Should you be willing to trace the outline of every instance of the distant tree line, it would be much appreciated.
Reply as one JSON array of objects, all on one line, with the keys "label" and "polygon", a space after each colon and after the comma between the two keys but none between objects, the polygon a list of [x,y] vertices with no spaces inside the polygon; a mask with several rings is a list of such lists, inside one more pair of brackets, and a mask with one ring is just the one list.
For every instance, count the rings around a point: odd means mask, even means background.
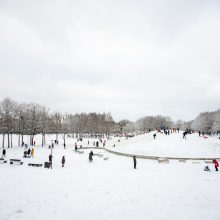
[{"label": "distant tree line", "polygon": [[207,134],[215,133],[219,134],[220,132],[220,108],[219,110],[212,112],[204,112],[199,114],[192,123],[191,125],[192,129],[198,130]]},{"label": "distant tree line", "polygon": [[67,134],[77,135],[84,134],[103,134],[108,135],[118,129],[117,125],[114,121],[110,113],[96,113],[66,114],[62,114],[58,112],[50,113],[48,108],[44,106],[40,105],[36,103],[19,103],[15,101],[8,98],[6,98],[0,102],[0,134],[3,134],[2,146],[5,146],[5,138],[7,138],[8,147],[12,147],[12,135],[15,134],[19,135],[18,142],[18,146],[22,146],[24,135],[30,135],[30,144],[33,146],[34,136],[38,134],[42,134],[42,147],[45,142],[45,134],[62,134],[65,143],[65,138]]},{"label": "distant tree line", "polygon": [[120,130],[124,132],[133,132],[131,131],[146,132],[151,131],[157,129],[161,129],[162,127],[171,128],[179,128],[179,129],[184,131],[188,129],[202,132],[209,135],[214,134],[220,134],[220,108],[219,110],[212,112],[203,112],[198,115],[195,119],[187,122],[180,120],[175,121],[177,122],[173,122],[170,117],[158,116],[149,116],[143,117],[139,119],[134,123],[127,120],[123,120],[119,122],[118,123]]},{"label": "distant tree line", "polygon": [[113,133],[143,133],[164,127],[169,128],[175,127],[184,130],[188,129],[199,130],[206,133],[220,133],[220,110],[213,112],[205,112],[201,113],[193,120],[188,122],[184,122],[180,120],[173,122],[170,117],[160,116],[148,116],[140,118],[136,122],[132,122],[126,119],[120,121],[116,123],[113,119],[110,113],[98,113],[62,114],[58,112],[51,113],[47,107],[34,103],[19,103],[6,97],[4,100],[0,102],[0,132],[3,136],[2,141],[2,146],[5,147],[5,139],[7,138],[7,147],[13,147],[13,140],[12,135],[15,134],[19,135],[18,140],[18,146],[21,146],[24,141],[24,135],[30,135],[30,144],[33,146],[34,136],[38,134],[42,134],[42,147],[45,143],[45,134],[56,134],[56,139],[61,133],[65,144],[66,135],[78,136],[85,135],[92,137],[97,137],[101,135],[105,135],[108,136]]}]

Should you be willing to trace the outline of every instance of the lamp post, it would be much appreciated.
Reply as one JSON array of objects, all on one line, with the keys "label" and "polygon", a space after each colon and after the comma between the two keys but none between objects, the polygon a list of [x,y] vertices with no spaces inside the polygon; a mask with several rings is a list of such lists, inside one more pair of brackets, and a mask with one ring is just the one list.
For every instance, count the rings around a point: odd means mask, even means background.
[{"label": "lamp post", "polygon": [[12,135],[14,131],[14,129],[12,129],[11,132],[11,149],[13,144],[12,143]]},{"label": "lamp post", "polygon": [[43,129],[42,134],[42,148],[44,145],[44,139],[45,131]]},{"label": "lamp post", "polygon": [[53,147],[54,143],[53,145],[53,140],[51,140],[51,168],[52,170],[52,166],[53,154],[52,155],[53,152]]}]

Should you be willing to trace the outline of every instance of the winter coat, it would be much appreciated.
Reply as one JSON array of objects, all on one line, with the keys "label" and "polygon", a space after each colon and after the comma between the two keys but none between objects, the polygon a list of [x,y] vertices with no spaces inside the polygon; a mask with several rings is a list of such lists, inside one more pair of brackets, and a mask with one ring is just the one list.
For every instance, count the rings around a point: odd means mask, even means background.
[{"label": "winter coat", "polygon": [[29,156],[31,152],[30,148],[29,147],[27,154],[28,153]]},{"label": "winter coat", "polygon": [[219,167],[219,164],[217,160],[215,160],[217,159],[213,160],[213,162],[215,166],[215,167]]},{"label": "winter coat", "polygon": [[65,164],[65,157],[63,155],[62,160],[62,164]]},{"label": "winter coat", "polygon": [[136,157],[133,157],[133,161],[135,165],[136,163]]},{"label": "winter coat", "polygon": [[89,155],[89,160],[92,160],[93,154],[93,152],[90,152]]},{"label": "winter coat", "polygon": [[34,150],[35,151],[33,147],[31,151],[31,155],[33,158],[34,154]]},{"label": "winter coat", "polygon": [[49,162],[53,161],[52,160],[52,155],[49,155]]}]

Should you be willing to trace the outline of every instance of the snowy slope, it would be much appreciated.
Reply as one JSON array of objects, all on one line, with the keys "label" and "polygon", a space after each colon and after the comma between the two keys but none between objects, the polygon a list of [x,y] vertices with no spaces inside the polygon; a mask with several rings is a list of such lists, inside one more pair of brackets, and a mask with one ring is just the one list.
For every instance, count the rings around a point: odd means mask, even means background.
[{"label": "snowy slope", "polygon": [[182,132],[178,133],[173,133],[169,135],[165,135],[158,132],[155,141],[153,137],[154,132],[152,132],[147,134],[134,137],[127,140],[123,139],[123,140],[119,142],[115,142],[116,146],[115,148],[111,148],[111,145],[107,145],[112,149],[122,152],[153,156],[188,157],[220,157],[220,140],[216,138],[210,137],[206,139],[201,137],[196,133],[187,135],[187,139],[182,139]]},{"label": "snowy slope", "polygon": [[[42,163],[48,160],[48,156],[51,151],[46,147],[35,146],[35,158],[26,159],[22,158],[24,148],[16,147],[12,149],[7,149],[7,161],[10,158],[21,158],[24,162],[22,166],[16,165],[0,164],[0,220],[13,220],[17,219],[26,220],[47,220],[49,219],[58,220],[62,219],[69,220],[75,219],[80,220],[94,219],[101,220],[122,220],[120,219],[132,220],[136,219],[140,220],[153,219],[172,220],[177,219],[184,220],[189,219],[193,220],[220,219],[219,205],[220,203],[220,194],[218,193],[220,177],[220,173],[214,171],[214,166],[210,164],[211,172],[203,172],[204,163],[194,164],[192,162],[180,163],[176,161],[172,161],[168,164],[160,164],[156,161],[146,160],[137,160],[137,170],[133,170],[133,162],[131,158],[122,157],[113,155],[101,150],[92,150],[96,153],[103,153],[103,157],[94,156],[93,164],[88,162],[88,154],[91,150],[84,150],[84,154],[79,154],[74,152],[73,148],[75,140],[69,137],[68,142],[67,149],[63,149],[61,141],[59,146],[56,145],[53,151],[53,169],[48,169],[26,166],[30,162]],[[114,149],[123,149],[128,151],[131,147],[134,153],[139,147],[140,153],[144,142],[155,144],[158,143],[158,150],[172,141],[165,142],[170,137],[161,136],[155,141],[152,140],[152,134],[147,135],[138,136],[133,139],[121,141]],[[61,167],[61,159],[64,154],[66,157],[66,164],[64,168]],[[108,142],[109,148],[114,143],[118,143],[116,138]],[[181,143],[181,136],[176,135],[171,138],[176,139]],[[35,138],[37,143],[40,142],[40,136]],[[88,145],[87,140],[84,140],[83,145]],[[192,136],[194,142],[198,137]],[[47,137],[49,143],[52,137]],[[102,159],[108,156],[109,160]]]}]

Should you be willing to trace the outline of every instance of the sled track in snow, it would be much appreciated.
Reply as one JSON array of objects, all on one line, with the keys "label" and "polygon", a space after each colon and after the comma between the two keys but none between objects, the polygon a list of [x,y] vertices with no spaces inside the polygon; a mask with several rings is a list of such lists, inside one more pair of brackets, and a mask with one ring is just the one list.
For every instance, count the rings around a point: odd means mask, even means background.
[{"label": "sled track in snow", "polygon": [[157,156],[153,156],[141,155],[131,154],[120,152],[115,151],[111,150],[101,147],[84,147],[79,149],[91,149],[104,150],[108,152],[113,154],[127,157],[131,157],[136,156],[136,158],[144,159],[155,160],[159,160],[157,159],[162,158],[172,160],[196,160],[200,161],[211,160],[215,159],[220,160],[220,158],[194,158],[190,157],[192,158],[182,157],[169,157]]}]

